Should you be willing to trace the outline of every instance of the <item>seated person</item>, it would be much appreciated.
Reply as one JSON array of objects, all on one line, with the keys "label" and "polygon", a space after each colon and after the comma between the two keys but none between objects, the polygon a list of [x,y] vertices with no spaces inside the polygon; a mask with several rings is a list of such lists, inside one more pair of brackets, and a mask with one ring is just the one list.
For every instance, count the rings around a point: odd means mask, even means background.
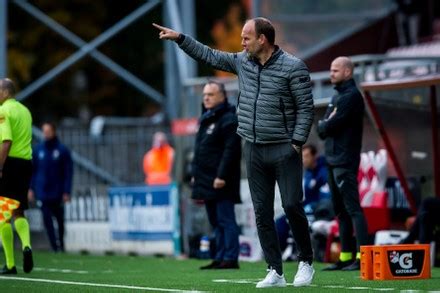
[{"label": "seated person", "polygon": [[330,200],[330,192],[329,187],[327,183],[327,171],[325,158],[322,156],[318,156],[316,147],[310,144],[304,146],[302,150],[303,163],[304,169],[303,181],[304,191],[304,201],[303,203],[306,210],[306,213],[311,214],[314,212],[320,201],[326,199]]}]

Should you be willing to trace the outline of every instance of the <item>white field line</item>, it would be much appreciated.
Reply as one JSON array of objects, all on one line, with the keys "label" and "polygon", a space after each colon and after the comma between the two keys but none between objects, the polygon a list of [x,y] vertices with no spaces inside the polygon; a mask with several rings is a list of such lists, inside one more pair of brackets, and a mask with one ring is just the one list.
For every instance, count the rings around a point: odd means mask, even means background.
[{"label": "white field line", "polygon": [[[394,291],[397,289],[393,288],[380,288],[360,286],[355,287],[351,287],[340,285],[318,285],[312,284],[308,287],[318,287],[332,289],[337,289],[358,290],[381,291]],[[225,283],[246,284],[258,284],[256,283],[262,279],[214,279],[213,282],[220,283]],[[412,293],[423,292],[436,293],[440,293],[440,290],[436,291],[431,291],[412,289],[407,289],[405,290],[400,290],[400,293]],[[293,284],[291,283],[287,283],[287,286],[293,286]]]},{"label": "white field line", "polygon": [[[379,291],[394,291],[397,289],[393,288],[378,288],[362,286],[351,287],[347,286],[339,285],[317,285],[313,284],[309,286],[311,287],[315,287],[319,288],[319,287],[323,288],[334,289],[358,290]],[[245,284],[258,284],[256,283],[262,279],[214,279],[213,282],[220,283],[224,283]],[[416,290],[406,289],[408,290],[402,290],[401,292],[420,292],[422,291]],[[293,286],[293,284],[291,283],[287,283],[287,286]],[[428,292],[432,292],[434,291],[430,291]]]},{"label": "white field line", "polygon": [[11,280],[24,281],[35,282],[55,284],[71,285],[82,286],[95,287],[110,288],[127,289],[134,290],[153,291],[176,292],[200,293],[204,292],[202,291],[189,290],[173,289],[161,288],[147,287],[135,286],[119,285],[99,283],[95,283],[81,282],[71,281],[53,280],[49,279],[29,278],[18,277],[4,276],[0,276],[0,279]]},{"label": "white field line", "polygon": [[72,274],[70,273],[77,274],[86,274],[90,273],[88,271],[80,270],[63,269],[57,268],[50,268],[34,267],[33,270],[38,271],[50,272],[65,273]]},{"label": "white field line", "polygon": [[[80,270],[76,270],[57,268],[48,268],[38,267],[34,267],[33,270],[35,271],[52,272],[57,273],[76,274],[87,274],[91,273],[90,271]],[[102,273],[106,274],[110,273],[114,273],[114,271],[112,270],[102,270],[104,271],[92,272],[95,273]],[[130,271],[126,271],[124,272],[131,273],[135,273],[144,272],[140,270],[132,270]],[[17,265],[17,269],[22,269],[22,267],[18,266]]]}]

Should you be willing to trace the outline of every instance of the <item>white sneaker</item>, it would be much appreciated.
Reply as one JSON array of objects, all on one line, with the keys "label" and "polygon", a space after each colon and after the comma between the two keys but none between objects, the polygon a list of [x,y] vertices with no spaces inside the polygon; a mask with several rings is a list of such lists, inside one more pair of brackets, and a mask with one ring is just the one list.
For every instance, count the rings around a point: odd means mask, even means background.
[{"label": "white sneaker", "polygon": [[296,274],[294,279],[293,284],[295,287],[307,286],[311,284],[315,270],[314,272],[313,266],[306,262],[301,261],[299,264],[297,274]]},{"label": "white sneaker", "polygon": [[275,269],[267,269],[268,273],[265,278],[265,279],[257,283],[256,288],[260,288],[279,287],[286,287],[286,281],[284,277],[284,273],[282,276],[278,275]]}]

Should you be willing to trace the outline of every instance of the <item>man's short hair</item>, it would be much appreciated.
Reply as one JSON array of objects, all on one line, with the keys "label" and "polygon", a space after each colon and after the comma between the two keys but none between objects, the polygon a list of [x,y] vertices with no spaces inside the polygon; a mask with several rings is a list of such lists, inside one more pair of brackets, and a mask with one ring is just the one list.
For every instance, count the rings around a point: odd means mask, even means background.
[{"label": "man's short hair", "polygon": [[56,122],[50,121],[46,121],[42,123],[42,128],[45,125],[49,125],[52,129],[54,132],[55,134],[57,130],[57,127],[55,123]]},{"label": "man's short hair", "polygon": [[311,155],[315,156],[317,153],[317,149],[314,145],[310,144],[305,145],[303,147],[303,151],[307,149],[309,149],[311,154]]},{"label": "man's short hair", "polygon": [[7,91],[9,96],[14,96],[16,92],[14,83],[10,79],[6,78],[0,80],[0,86],[2,90],[6,90]]},{"label": "man's short hair", "polygon": [[227,99],[227,95],[226,91],[225,86],[224,84],[218,81],[214,80],[208,80],[206,84],[214,84],[218,86],[219,90],[223,95],[225,99]]},{"label": "man's short hair", "polygon": [[272,24],[268,19],[262,17],[258,17],[253,19],[255,26],[255,30],[257,37],[257,39],[260,35],[264,35],[268,41],[269,45],[274,45],[275,43],[275,30]]}]

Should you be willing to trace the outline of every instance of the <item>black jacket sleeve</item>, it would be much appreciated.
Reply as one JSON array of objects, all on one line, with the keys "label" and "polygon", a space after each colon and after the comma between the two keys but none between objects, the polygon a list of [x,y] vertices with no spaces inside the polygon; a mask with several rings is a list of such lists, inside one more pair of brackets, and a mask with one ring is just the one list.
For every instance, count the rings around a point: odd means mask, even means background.
[{"label": "black jacket sleeve", "polygon": [[[352,116],[359,112],[358,110],[361,106],[362,98],[355,94],[351,93],[346,93],[340,97],[335,107],[337,108],[335,115],[328,120],[327,118],[330,113],[326,113],[326,119],[321,121],[318,126],[318,130],[319,134],[325,137],[339,132],[341,128],[347,125],[350,121]],[[329,108],[327,112],[331,111]]]},{"label": "black jacket sleeve", "polygon": [[217,170],[217,177],[224,180],[229,172],[231,167],[236,161],[236,160],[240,160],[241,152],[241,142],[240,137],[236,134],[238,124],[235,115],[234,119],[226,122],[222,127],[221,131],[224,143],[224,148],[221,160]]}]

